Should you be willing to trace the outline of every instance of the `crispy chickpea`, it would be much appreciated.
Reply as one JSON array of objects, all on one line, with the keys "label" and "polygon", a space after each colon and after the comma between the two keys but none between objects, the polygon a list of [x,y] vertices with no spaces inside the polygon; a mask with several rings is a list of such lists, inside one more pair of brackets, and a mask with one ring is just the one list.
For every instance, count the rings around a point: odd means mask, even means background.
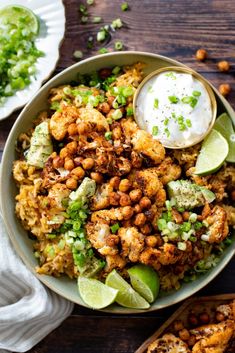
[{"label": "crispy chickpea", "polygon": [[151,247],[155,247],[158,243],[158,240],[156,236],[150,235],[151,236],[147,236],[145,239],[145,242],[147,246]]},{"label": "crispy chickpea", "polygon": [[216,320],[219,322],[221,322],[225,320],[225,317],[223,313],[219,312],[217,312],[216,315]]},{"label": "crispy chickpea", "polygon": [[96,172],[92,172],[90,175],[91,178],[95,181],[97,182],[95,183],[101,184],[103,181],[103,177],[101,173]]},{"label": "crispy chickpea", "polygon": [[119,205],[120,196],[119,194],[115,192],[111,192],[109,195],[109,199],[110,205],[117,206]]},{"label": "crispy chickpea", "polygon": [[116,126],[112,131],[112,136],[114,140],[118,140],[121,139],[122,135],[122,131],[120,126]]},{"label": "crispy chickpea", "polygon": [[144,224],[140,229],[141,233],[145,235],[147,235],[151,233],[152,228],[150,224]]},{"label": "crispy chickpea", "polygon": [[69,160],[65,160],[64,167],[64,169],[70,171],[74,169],[74,163],[72,159],[67,159]]},{"label": "crispy chickpea", "polygon": [[88,133],[90,131],[90,127],[87,123],[83,122],[79,123],[77,126],[78,134],[80,135]]},{"label": "crispy chickpea", "polygon": [[68,180],[67,178],[66,185],[69,189],[74,190],[77,188],[77,180],[74,178],[69,178]]},{"label": "crispy chickpea", "polygon": [[100,111],[105,114],[108,114],[110,110],[110,105],[106,102],[104,102],[100,104],[99,107]]},{"label": "crispy chickpea", "polygon": [[69,154],[74,154],[77,150],[77,142],[75,141],[71,141],[73,142],[68,143],[66,146],[67,149]]},{"label": "crispy chickpea", "polygon": [[231,88],[229,84],[221,84],[219,87],[219,91],[223,96],[227,96],[231,91]]},{"label": "crispy chickpea", "polygon": [[222,72],[228,72],[230,68],[230,66],[229,62],[224,60],[225,61],[220,61],[217,65],[218,69]]},{"label": "crispy chickpea", "polygon": [[196,55],[195,55],[197,60],[202,61],[204,61],[207,57],[207,51],[204,49],[199,49],[196,51]]},{"label": "crispy chickpea", "polygon": [[131,188],[132,184],[128,179],[122,179],[120,182],[119,187],[119,191],[124,192],[126,192]]},{"label": "crispy chickpea", "polygon": [[190,337],[187,341],[187,344],[191,347],[195,345],[196,341],[196,337],[194,335],[190,335]]},{"label": "crispy chickpea", "polygon": [[145,217],[144,213],[140,213],[136,215],[135,218],[134,223],[136,226],[140,226],[140,227],[144,225],[146,221],[146,215]]},{"label": "crispy chickpea", "polygon": [[82,157],[76,157],[75,159],[74,157],[74,162],[75,166],[81,166],[83,159]]},{"label": "crispy chickpea", "polygon": [[68,134],[72,136],[78,134],[77,124],[75,123],[73,123],[69,125],[68,130]]},{"label": "crispy chickpea", "polygon": [[120,177],[116,176],[114,177],[112,177],[109,182],[109,183],[113,188],[114,189],[118,190],[120,182]]},{"label": "crispy chickpea", "polygon": [[60,156],[56,156],[53,160],[52,165],[53,163],[53,166],[55,169],[63,167],[64,163],[64,161]]},{"label": "crispy chickpea", "polygon": [[134,211],[135,213],[139,213],[143,210],[142,209],[139,204],[136,204],[134,207]]},{"label": "crispy chickpea", "polygon": [[184,221],[188,221],[189,217],[190,217],[190,213],[188,211],[184,211],[182,214],[183,218]]},{"label": "crispy chickpea", "polygon": [[181,320],[176,320],[174,323],[174,330],[178,332],[179,331],[183,330],[184,328],[184,326]]},{"label": "crispy chickpea", "polygon": [[111,107],[113,103],[115,99],[115,97],[114,96],[110,96],[107,98],[107,102]]},{"label": "crispy chickpea", "polygon": [[208,314],[209,313],[204,312],[199,315],[199,319],[202,324],[208,324],[210,322],[210,318]]},{"label": "crispy chickpea", "polygon": [[134,211],[133,213],[133,208],[130,206],[125,206],[124,208],[123,206],[122,212],[124,220],[126,220],[130,219],[133,215]]},{"label": "crispy chickpea", "polygon": [[189,331],[185,328],[179,331],[179,335],[180,339],[184,340],[182,341],[186,341],[190,338],[190,334]]},{"label": "crispy chickpea", "polygon": [[139,202],[141,208],[143,209],[145,208],[149,208],[151,205],[151,200],[147,197],[145,196],[141,198]]},{"label": "crispy chickpea", "polygon": [[193,313],[190,313],[188,317],[188,321],[190,325],[195,326],[199,325],[198,324],[198,320],[197,316]]},{"label": "crispy chickpea", "polygon": [[85,170],[84,172],[83,168],[79,167],[77,167],[73,169],[71,173],[76,176],[78,180],[82,179],[85,175]]},{"label": "crispy chickpea", "polygon": [[129,195],[128,195],[124,193],[122,193],[120,197],[120,198],[119,202],[121,206],[127,206],[131,205],[131,201]]},{"label": "crispy chickpea", "polygon": [[142,191],[139,189],[133,189],[135,190],[131,190],[129,194],[131,201],[136,203],[137,202],[141,199],[142,195]]},{"label": "crispy chickpea", "polygon": [[90,158],[85,158],[82,162],[82,167],[86,170],[92,169],[95,163],[94,159]]},{"label": "crispy chickpea", "polygon": [[66,147],[65,147],[61,149],[60,152],[60,156],[62,159],[68,156],[69,155],[68,151]]}]

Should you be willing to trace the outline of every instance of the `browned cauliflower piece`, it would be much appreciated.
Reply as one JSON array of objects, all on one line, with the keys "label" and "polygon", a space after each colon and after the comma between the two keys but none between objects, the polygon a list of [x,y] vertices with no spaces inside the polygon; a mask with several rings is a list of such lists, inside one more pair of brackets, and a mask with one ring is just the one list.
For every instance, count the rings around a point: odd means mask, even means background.
[{"label": "browned cauliflower piece", "polygon": [[113,191],[113,187],[110,184],[106,183],[98,187],[94,195],[91,199],[90,204],[90,209],[94,211],[100,210],[109,207],[110,203],[109,198],[109,194]]},{"label": "browned cauliflower piece", "polygon": [[108,273],[112,271],[112,270],[116,268],[121,270],[122,269],[126,266],[127,261],[122,257],[118,254],[114,255],[107,255],[105,259],[106,261],[106,265],[104,269],[106,273]]},{"label": "browned cauliflower piece", "polygon": [[61,141],[66,136],[68,128],[69,125],[75,122],[79,115],[77,108],[73,106],[68,106],[63,104],[62,106],[62,110],[60,111],[56,111],[52,116],[49,123],[50,131],[52,135],[56,140]]},{"label": "browned cauliflower piece", "polygon": [[178,249],[175,245],[169,243],[165,243],[164,245],[158,248],[153,248],[149,247],[145,249],[142,253],[140,257],[140,261],[145,264],[153,267],[157,269],[159,269],[159,264],[164,265],[164,266],[174,264],[179,261],[182,257],[183,256],[183,252]]},{"label": "browned cauliflower piece", "polygon": [[172,334],[165,334],[163,337],[159,338],[153,342],[148,346],[148,350],[147,353],[189,353],[190,351],[188,348],[187,344]]},{"label": "browned cauliflower piece", "polygon": [[209,230],[207,234],[205,236],[203,240],[205,240],[209,242],[210,243],[219,243],[223,241],[227,236],[229,232],[229,229],[227,219],[227,214],[225,210],[220,206],[216,205],[212,210],[210,215],[205,219],[209,226]]},{"label": "browned cauliflower piece", "polygon": [[98,250],[99,253],[106,256],[107,255],[116,255],[118,252],[117,244],[119,240],[118,236],[110,233],[110,227],[106,224],[96,223],[98,224],[90,223],[90,222],[86,224],[87,237],[88,239],[91,243],[94,248]]},{"label": "browned cauliflower piece", "polygon": [[131,206],[123,206],[125,207],[113,208],[107,210],[103,210],[97,211],[92,213],[91,217],[91,221],[94,223],[99,222],[104,223],[108,223],[112,220],[115,221],[119,221],[126,220],[131,218],[134,212]]},{"label": "browned cauliflower piece", "polygon": [[77,124],[84,122],[89,124],[93,127],[98,131],[109,131],[109,125],[106,119],[103,115],[103,114],[98,111],[97,109],[91,108],[79,108],[79,115],[76,121]]},{"label": "browned cauliflower piece", "polygon": [[150,198],[157,194],[158,191],[162,188],[162,184],[159,179],[157,175],[153,172],[151,168],[143,170],[137,171],[135,175],[135,184],[141,189],[144,194]]},{"label": "browned cauliflower piece", "polygon": [[179,179],[181,175],[181,167],[178,165],[174,164],[171,158],[170,157],[166,157],[160,165],[156,167],[152,168],[151,167],[152,172],[157,174],[159,178],[163,185],[165,185],[170,181]]},{"label": "browned cauliflower piece", "polygon": [[131,227],[127,228],[120,228],[118,232],[119,237],[120,237],[122,249],[122,256],[126,258],[127,256],[131,262],[135,262],[139,261],[140,254],[144,247],[144,240],[145,238],[143,234],[139,232],[138,231],[136,227]]}]

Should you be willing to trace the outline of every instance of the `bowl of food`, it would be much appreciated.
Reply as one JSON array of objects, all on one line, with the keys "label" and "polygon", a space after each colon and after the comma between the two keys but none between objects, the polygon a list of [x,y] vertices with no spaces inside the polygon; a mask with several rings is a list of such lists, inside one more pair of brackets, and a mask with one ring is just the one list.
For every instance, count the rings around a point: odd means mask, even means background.
[{"label": "bowl of food", "polygon": [[[26,264],[42,282],[57,293],[78,304],[117,313],[133,313],[163,308],[187,298],[210,282],[226,265],[234,254],[235,245],[233,232],[235,211],[232,205],[234,196],[234,141],[227,136],[233,136],[234,112],[224,98],[212,87],[216,99],[219,117],[211,130],[200,143],[184,149],[165,148],[155,136],[140,128],[134,120],[133,101],[139,86],[145,77],[155,70],[165,67],[185,67],[178,62],[155,54],[136,52],[123,52],[102,55],[85,60],[63,71],[43,86],[21,113],[9,135],[3,155],[1,173],[1,209],[9,235],[16,250]],[[193,125],[186,122],[186,117],[178,117],[179,128],[191,129]],[[189,105],[186,101],[189,111],[195,109],[195,104]],[[193,96],[200,105],[199,94]],[[187,95],[192,96],[195,89]]]}]

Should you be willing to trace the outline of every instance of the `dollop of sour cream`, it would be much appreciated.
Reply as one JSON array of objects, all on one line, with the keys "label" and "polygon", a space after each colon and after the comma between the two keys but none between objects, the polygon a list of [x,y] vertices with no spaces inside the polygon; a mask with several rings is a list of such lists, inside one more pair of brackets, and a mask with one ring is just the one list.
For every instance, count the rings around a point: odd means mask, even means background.
[{"label": "dollop of sour cream", "polygon": [[205,135],[208,130],[213,118],[213,114],[211,100],[207,90],[201,82],[189,73],[184,73],[173,71],[165,71],[151,78],[141,87],[135,103],[135,113],[137,122],[141,128],[149,132],[165,146],[175,148],[184,147],[195,144]]}]

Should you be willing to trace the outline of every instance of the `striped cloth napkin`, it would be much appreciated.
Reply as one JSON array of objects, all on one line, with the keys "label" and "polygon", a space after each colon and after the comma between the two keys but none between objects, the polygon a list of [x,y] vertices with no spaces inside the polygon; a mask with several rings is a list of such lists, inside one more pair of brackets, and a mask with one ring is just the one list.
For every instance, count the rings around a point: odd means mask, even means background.
[{"label": "striped cloth napkin", "polygon": [[12,351],[17,352],[25,352],[31,348],[57,327],[71,312],[73,308],[73,304],[54,293],[45,287],[25,266],[14,250],[11,244],[1,217],[0,215],[0,353]]}]

